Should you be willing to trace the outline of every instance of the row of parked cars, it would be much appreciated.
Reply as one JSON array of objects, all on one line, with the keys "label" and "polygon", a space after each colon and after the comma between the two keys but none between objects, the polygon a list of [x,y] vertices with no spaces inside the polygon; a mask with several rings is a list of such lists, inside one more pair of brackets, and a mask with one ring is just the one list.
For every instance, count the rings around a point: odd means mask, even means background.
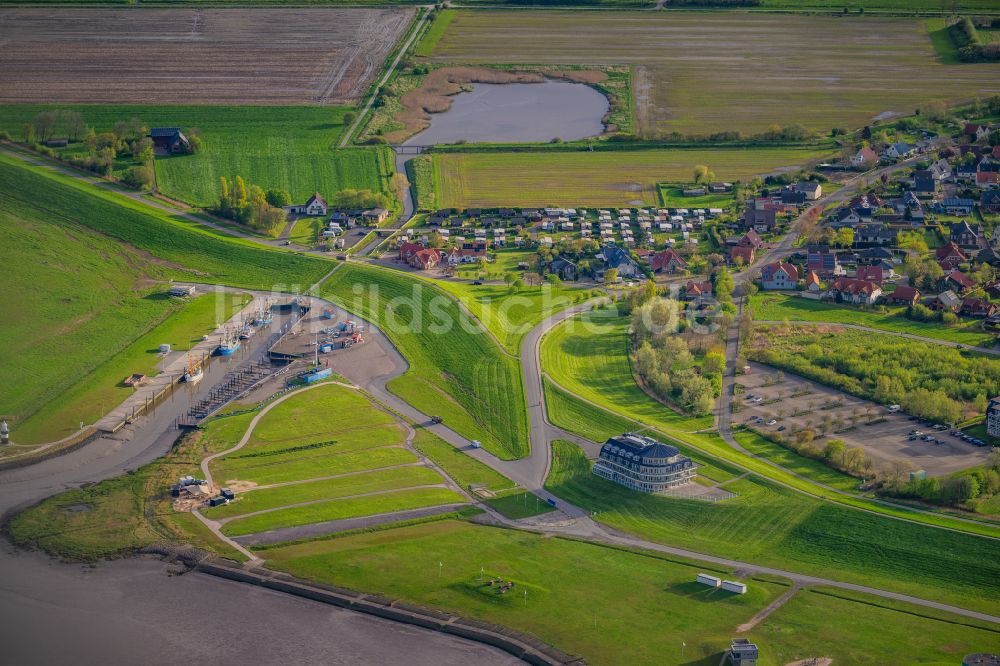
[{"label": "row of parked cars", "polygon": [[[907,441],[921,440],[938,444],[945,443],[939,438],[934,436],[934,434],[928,434],[914,428],[907,436]],[[950,435],[975,446],[986,446],[985,442],[958,429],[952,429],[947,433]],[[911,420],[915,420],[935,431],[941,432],[947,430],[947,426],[938,424],[911,416]]]}]

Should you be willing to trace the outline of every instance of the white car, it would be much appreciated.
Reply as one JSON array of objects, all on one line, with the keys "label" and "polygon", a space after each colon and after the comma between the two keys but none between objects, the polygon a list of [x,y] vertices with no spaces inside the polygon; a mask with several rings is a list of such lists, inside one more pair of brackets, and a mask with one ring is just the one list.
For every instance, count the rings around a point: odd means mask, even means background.
[{"label": "white car", "polygon": [[472,448],[478,449],[482,447],[481,441],[477,440],[471,440],[470,444]]},{"label": "white car", "polygon": [[776,424],[778,422],[774,419],[772,419],[768,421],[767,420],[766,425],[772,426]]}]

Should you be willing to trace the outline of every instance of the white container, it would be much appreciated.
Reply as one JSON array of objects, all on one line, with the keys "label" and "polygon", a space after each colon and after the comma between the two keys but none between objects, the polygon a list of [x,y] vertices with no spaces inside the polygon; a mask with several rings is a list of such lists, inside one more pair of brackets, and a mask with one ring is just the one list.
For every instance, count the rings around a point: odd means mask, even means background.
[{"label": "white container", "polygon": [[716,588],[720,586],[721,580],[717,577],[706,574],[698,574],[696,577],[696,582],[712,587]]},{"label": "white container", "polygon": [[721,586],[722,589],[731,592],[739,594],[745,594],[747,590],[747,586],[743,583],[732,581],[722,581]]},{"label": "white container", "polygon": [[170,353],[171,349],[171,345],[167,343],[164,343],[159,345],[159,350],[161,354],[166,354]]}]

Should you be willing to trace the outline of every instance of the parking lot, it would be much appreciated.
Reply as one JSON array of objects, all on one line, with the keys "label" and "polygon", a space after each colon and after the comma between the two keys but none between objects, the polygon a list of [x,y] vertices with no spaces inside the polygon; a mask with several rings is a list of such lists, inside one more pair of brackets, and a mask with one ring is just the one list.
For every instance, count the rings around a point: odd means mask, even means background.
[{"label": "parking lot", "polygon": [[[780,432],[787,436],[805,428],[816,432],[814,443],[821,447],[830,439],[840,439],[850,447],[860,448],[873,460],[876,470],[901,459],[914,470],[925,470],[929,476],[940,476],[986,462],[990,448],[975,446],[944,430],[920,422],[901,412],[893,414],[885,407],[787,373],[778,374],[777,369],[757,364],[751,364],[749,373],[737,379],[746,391],[734,401],[741,406],[741,411],[734,415],[734,423],[748,423],[754,416],[763,419],[753,427],[764,432]],[[913,431],[923,433],[914,438]]]}]

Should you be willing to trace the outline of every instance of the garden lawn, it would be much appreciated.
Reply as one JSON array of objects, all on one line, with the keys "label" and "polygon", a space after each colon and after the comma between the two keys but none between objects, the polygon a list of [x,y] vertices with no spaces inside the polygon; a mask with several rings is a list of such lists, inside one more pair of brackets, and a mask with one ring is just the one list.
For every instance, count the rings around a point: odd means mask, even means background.
[{"label": "garden lawn", "polygon": [[287,291],[310,286],[330,270],[332,262],[262,246],[207,230],[204,226],[170,214],[101,187],[55,172],[48,168],[28,165],[17,159],[0,154],[0,201],[6,210],[20,212],[22,216],[62,225],[72,222],[129,245],[141,253],[149,253],[144,262],[154,263],[162,270],[162,279],[188,279],[263,290],[280,289]]},{"label": "garden lawn", "polygon": [[367,493],[439,484],[443,481],[441,476],[432,469],[422,466],[409,466],[370,471],[331,479],[310,481],[271,488],[245,491],[237,495],[237,500],[229,504],[203,510],[204,514],[213,519],[227,518],[307,502],[328,499],[334,499]]},{"label": "garden lawn", "polygon": [[910,320],[904,316],[906,307],[887,308],[887,312],[867,311],[852,307],[783,294],[759,293],[753,297],[750,303],[750,312],[754,319],[764,321],[807,321],[851,324],[975,346],[993,347],[995,336],[981,330],[981,323],[975,320],[963,320],[953,327],[937,322],[922,322]]},{"label": "garden lawn", "polygon": [[426,414],[442,416],[448,425],[468,438],[481,440],[486,449],[506,459],[522,457],[529,451],[525,398],[520,369],[516,360],[503,354],[491,338],[463,313],[452,298],[426,282],[413,279],[397,271],[349,263],[336,272],[322,285],[321,295],[379,326],[390,338],[411,366],[408,372],[387,384],[391,391]]},{"label": "garden lawn", "polygon": [[744,180],[782,168],[801,166],[824,156],[823,150],[795,148],[699,149],[577,152],[547,151],[529,152],[441,153],[433,155],[434,183],[439,195],[436,205],[440,207],[539,206],[629,206],[639,202],[649,205],[659,205],[658,183],[666,180],[681,181],[691,179],[694,166],[701,164],[710,166],[720,180]]},{"label": "garden lawn", "polygon": [[[233,181],[238,174],[249,184],[289,191],[295,202],[302,203],[317,190],[330,200],[342,188],[388,191],[392,160],[388,148],[369,148],[333,149],[346,127],[344,117],[350,107],[199,106],[88,105],[59,105],[59,109],[70,108],[80,111],[97,132],[110,131],[117,121],[139,118],[151,127],[163,126],[200,129],[203,148],[195,155],[158,156],[154,162],[158,189],[167,196],[199,206],[217,203],[221,176]],[[40,111],[49,110],[51,105],[18,105],[0,106],[0,127],[14,136],[20,136],[21,127]],[[80,147],[74,144],[67,150],[79,152]]]},{"label": "garden lawn", "polygon": [[798,494],[755,476],[730,483],[725,488],[738,494],[737,498],[714,503],[641,494],[595,476],[578,446],[558,440],[554,446],[553,468],[545,488],[557,496],[584,509],[598,512],[597,519],[615,528],[655,541],[703,553],[892,590],[993,613],[997,612],[996,593],[1000,586],[1000,548],[997,541],[892,519],[820,501]]},{"label": "garden lawn", "polygon": [[682,191],[692,185],[670,185],[664,184],[659,187],[659,205],[672,208],[723,208],[734,205],[734,198],[732,193],[712,194],[701,196],[685,196]]},{"label": "garden lawn", "polygon": [[[752,581],[747,595],[734,595],[693,583],[697,572],[717,570],[587,543],[453,521],[432,523],[263,550],[269,566],[306,578],[459,613],[467,617],[521,630],[594,664],[663,664],[718,663],[722,646],[727,645],[732,630],[785,591],[781,584]],[[512,591],[502,595],[487,583],[495,577],[516,583]],[[680,642],[688,642],[682,659]]]},{"label": "garden lawn", "polygon": [[232,521],[224,524],[223,531],[227,536],[237,536],[296,526],[407,510],[426,507],[465,502],[464,498],[450,489],[431,487],[396,491],[362,497],[328,500],[302,506],[279,509]]}]

